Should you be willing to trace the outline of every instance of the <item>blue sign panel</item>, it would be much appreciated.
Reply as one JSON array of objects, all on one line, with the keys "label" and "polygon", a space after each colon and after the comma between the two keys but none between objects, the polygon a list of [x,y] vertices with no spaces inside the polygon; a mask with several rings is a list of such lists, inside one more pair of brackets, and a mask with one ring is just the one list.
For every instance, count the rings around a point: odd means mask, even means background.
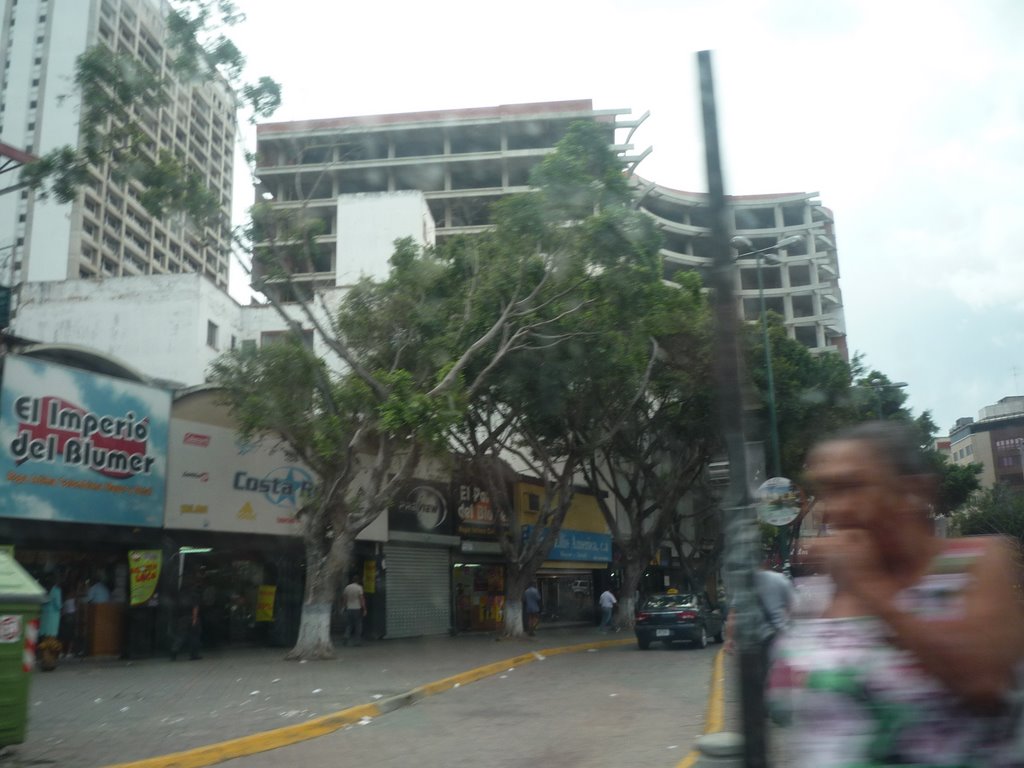
[{"label": "blue sign panel", "polygon": [[158,527],[162,524],[167,465],[168,427],[171,393],[140,384],[24,357],[10,356],[5,359],[0,404],[0,517]]},{"label": "blue sign panel", "polygon": [[[570,530],[560,531],[547,559],[553,561],[611,562],[612,556],[612,536],[608,534]],[[524,540],[528,537],[533,527],[525,524],[522,528]]]}]

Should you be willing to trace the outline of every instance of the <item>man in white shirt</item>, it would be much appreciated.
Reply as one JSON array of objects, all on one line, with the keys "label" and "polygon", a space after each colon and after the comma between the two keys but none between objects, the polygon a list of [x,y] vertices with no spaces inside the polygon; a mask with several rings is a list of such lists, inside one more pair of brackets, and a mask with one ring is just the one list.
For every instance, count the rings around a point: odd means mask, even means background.
[{"label": "man in white shirt", "polygon": [[362,621],[367,612],[366,607],[365,594],[359,577],[355,576],[344,589],[342,595],[342,604],[345,610],[346,628],[344,643],[347,646],[351,640],[355,646],[362,646]]},{"label": "man in white shirt", "polygon": [[600,627],[600,632],[606,632],[610,631],[613,610],[618,601],[610,589],[606,589],[599,597],[599,604],[601,609],[602,617]]}]

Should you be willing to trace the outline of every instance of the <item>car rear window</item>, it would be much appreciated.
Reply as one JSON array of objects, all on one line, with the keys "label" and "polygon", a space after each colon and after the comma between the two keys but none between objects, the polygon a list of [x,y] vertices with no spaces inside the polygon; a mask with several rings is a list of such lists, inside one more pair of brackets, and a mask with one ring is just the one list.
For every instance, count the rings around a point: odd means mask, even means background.
[{"label": "car rear window", "polygon": [[676,595],[657,595],[649,597],[644,603],[642,607],[646,609],[658,609],[684,607],[696,607],[696,602],[693,595],[678,594]]}]

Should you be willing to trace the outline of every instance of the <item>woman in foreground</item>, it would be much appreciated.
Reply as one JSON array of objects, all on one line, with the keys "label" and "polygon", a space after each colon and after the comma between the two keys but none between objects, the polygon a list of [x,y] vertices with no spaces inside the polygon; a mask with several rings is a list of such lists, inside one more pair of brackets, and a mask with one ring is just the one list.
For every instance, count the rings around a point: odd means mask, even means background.
[{"label": "woman in foreground", "polygon": [[824,513],[830,535],[807,542],[806,568],[823,575],[798,580],[797,619],[788,635],[779,642],[770,678],[769,704],[782,728],[777,742],[788,764],[818,768],[898,765],[935,766],[1024,766],[1024,725],[1021,721],[1024,662],[1024,616],[1016,545],[996,536],[949,540],[935,537],[930,512],[936,482],[908,430],[892,423],[861,424],[822,443],[809,456],[807,479]]}]

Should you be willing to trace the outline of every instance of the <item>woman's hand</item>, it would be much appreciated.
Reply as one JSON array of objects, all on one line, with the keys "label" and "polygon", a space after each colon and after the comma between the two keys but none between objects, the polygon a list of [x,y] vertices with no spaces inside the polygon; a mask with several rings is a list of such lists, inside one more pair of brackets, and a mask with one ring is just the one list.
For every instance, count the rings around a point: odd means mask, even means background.
[{"label": "woman's hand", "polygon": [[898,592],[898,586],[885,568],[876,544],[868,532],[857,529],[841,530],[828,537],[816,539],[806,542],[809,560],[831,576],[839,592],[845,592],[855,596],[869,607],[886,603]]}]

